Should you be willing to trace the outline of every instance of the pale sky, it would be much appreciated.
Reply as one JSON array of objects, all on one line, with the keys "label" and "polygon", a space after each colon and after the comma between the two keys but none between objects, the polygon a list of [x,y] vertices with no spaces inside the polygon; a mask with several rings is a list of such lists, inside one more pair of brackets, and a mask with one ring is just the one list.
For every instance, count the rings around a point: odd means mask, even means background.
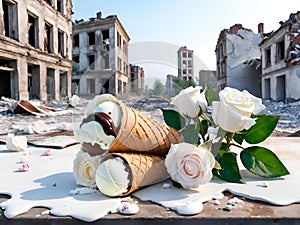
[{"label": "pale sky", "polygon": [[[129,52],[129,59],[130,63],[141,64],[145,71],[146,76],[154,72],[155,63],[159,73],[153,76],[165,76],[168,72],[177,75],[176,64],[176,52],[180,46],[187,46],[188,49],[194,50],[194,57],[198,58],[203,64],[203,69],[216,70],[215,48],[219,34],[223,29],[227,29],[231,26],[237,23],[241,23],[244,27],[252,30],[257,34],[257,26],[260,22],[264,23],[264,32],[270,32],[279,28],[279,22],[287,20],[290,14],[300,10],[300,3],[296,0],[249,0],[251,1],[240,0],[152,0],[73,0],[73,20],[78,19],[83,19],[87,20],[92,17],[95,17],[97,12],[101,11],[103,17],[114,14],[117,15],[130,37],[130,43],[131,47],[147,45],[151,45],[154,47],[146,49],[164,49],[164,52],[157,54],[158,58],[153,57],[147,61],[144,57],[144,62],[137,60],[141,56],[133,55],[136,51]],[[158,61],[162,61],[161,54],[170,55],[171,60],[167,62],[157,63]],[[194,71],[195,74],[200,71]],[[172,50],[169,49],[173,46]]]}]

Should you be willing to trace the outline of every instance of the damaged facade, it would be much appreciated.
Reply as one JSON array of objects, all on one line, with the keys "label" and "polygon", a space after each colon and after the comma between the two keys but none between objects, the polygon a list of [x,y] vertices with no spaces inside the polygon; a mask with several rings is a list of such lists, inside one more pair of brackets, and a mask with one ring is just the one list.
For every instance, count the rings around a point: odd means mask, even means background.
[{"label": "damaged facade", "polygon": [[89,21],[76,21],[73,25],[73,68],[72,81],[74,86],[76,86],[76,93],[82,95],[92,95],[102,93],[110,93],[114,95],[125,93],[127,87],[129,74],[128,53],[128,44],[130,39],[126,31],[119,20],[116,15],[112,15],[105,18],[102,18],[101,12],[98,12],[96,18],[90,18]]},{"label": "damaged facade", "polygon": [[178,64],[178,77],[184,80],[194,80],[194,69],[193,54],[193,50],[190,50],[185,46],[182,47],[181,46],[177,52]]},{"label": "damaged facade", "polygon": [[291,13],[289,19],[284,22],[280,22],[280,28],[273,32],[260,44],[262,55],[262,97],[265,99],[270,99],[276,101],[291,101],[300,99],[300,27],[300,10],[296,13]]},{"label": "damaged facade", "polygon": [[72,43],[71,39],[72,27],[71,14],[72,4],[71,0],[33,0],[29,1],[17,0],[0,0],[0,75],[1,79],[0,86],[0,96],[17,99],[26,99],[24,100],[34,99],[47,100],[70,96],[71,92],[71,71]]},{"label": "damaged facade", "polygon": [[131,93],[135,93],[139,95],[143,94],[145,93],[144,76],[144,72],[143,68],[139,67],[140,66],[130,64],[130,82],[129,80],[130,86],[130,91]]},{"label": "damaged facade", "polygon": [[212,70],[200,70],[199,73],[199,85],[203,87],[203,88],[207,85],[213,90],[216,92],[218,92],[218,81],[216,77],[216,71]]},{"label": "damaged facade", "polygon": [[261,97],[261,72],[260,65],[261,53],[259,44],[262,40],[263,34],[263,25],[261,22],[258,26],[258,33],[256,34],[252,31],[243,27],[242,24],[236,24],[228,29],[221,30],[216,47],[217,74],[218,86],[218,91],[222,90],[223,88],[227,86],[241,90],[247,90],[255,96]]}]

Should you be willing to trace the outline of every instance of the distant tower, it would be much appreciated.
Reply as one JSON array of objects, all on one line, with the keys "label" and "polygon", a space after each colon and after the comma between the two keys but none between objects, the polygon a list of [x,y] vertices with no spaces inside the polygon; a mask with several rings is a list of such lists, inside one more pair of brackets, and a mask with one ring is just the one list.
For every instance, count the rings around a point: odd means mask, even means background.
[{"label": "distant tower", "polygon": [[190,50],[185,46],[182,47],[181,46],[177,52],[178,56],[178,77],[185,80],[194,80],[194,71],[193,54],[193,50]]}]

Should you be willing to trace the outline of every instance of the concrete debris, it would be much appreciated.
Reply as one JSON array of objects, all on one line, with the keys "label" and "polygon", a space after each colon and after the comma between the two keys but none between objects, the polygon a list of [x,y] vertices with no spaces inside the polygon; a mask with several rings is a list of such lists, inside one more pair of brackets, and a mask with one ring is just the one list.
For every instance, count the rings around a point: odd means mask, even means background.
[{"label": "concrete debris", "polygon": [[33,101],[21,100],[17,101],[12,99],[4,98],[6,97],[1,97],[1,100],[7,103],[7,110],[13,113],[20,113],[18,114],[29,113],[35,115],[51,115],[51,113],[55,112],[55,110],[41,104],[37,101]]}]

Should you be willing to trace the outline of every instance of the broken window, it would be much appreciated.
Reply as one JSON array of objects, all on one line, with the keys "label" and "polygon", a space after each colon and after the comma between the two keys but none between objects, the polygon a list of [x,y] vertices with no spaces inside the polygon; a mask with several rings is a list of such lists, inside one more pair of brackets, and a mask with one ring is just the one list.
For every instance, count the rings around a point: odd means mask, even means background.
[{"label": "broken window", "polygon": [[47,72],[46,85],[47,96],[47,100],[51,100],[55,99],[55,70],[51,68],[47,68]]},{"label": "broken window", "polygon": [[88,55],[88,59],[89,69],[91,70],[95,70],[95,55]]},{"label": "broken window", "polygon": [[64,52],[65,47],[64,40],[64,32],[63,32],[59,30],[58,31],[58,54],[62,55],[60,56],[65,56],[65,50]]},{"label": "broken window", "polygon": [[87,85],[88,93],[93,94],[95,94],[95,79],[87,79]]},{"label": "broken window", "polygon": [[2,1],[3,13],[4,26],[5,32],[5,36],[13,39],[18,40],[18,16],[17,9],[18,7],[16,3],[14,3],[8,2],[4,0]]},{"label": "broken window", "polygon": [[80,61],[79,55],[75,55],[74,57],[73,55],[72,62],[72,66],[73,72],[78,72],[80,70],[79,59]]},{"label": "broken window", "polygon": [[39,99],[40,97],[40,71],[39,66],[28,64],[27,68],[28,78],[28,88],[29,98],[32,99]]},{"label": "broken window", "polygon": [[127,53],[127,45],[125,41],[123,39],[123,51],[126,55]]},{"label": "broken window", "polygon": [[88,35],[88,41],[89,45],[95,45],[95,32],[89,32]]},{"label": "broken window", "polygon": [[266,68],[271,66],[271,49],[269,48],[265,50],[265,66]]},{"label": "broken window", "polygon": [[76,62],[74,63],[79,63],[79,55],[75,55],[75,57],[74,55],[72,61]]},{"label": "broken window", "polygon": [[63,0],[57,0],[57,11],[61,13],[64,13]]},{"label": "broken window", "polygon": [[117,60],[119,61],[117,61],[118,65],[117,63],[118,67],[117,68],[119,69],[117,70],[121,72],[122,70],[122,60],[119,56]]},{"label": "broken window", "polygon": [[51,6],[53,6],[53,4],[52,0],[44,0]]},{"label": "broken window", "polygon": [[44,46],[44,50],[48,52],[48,53],[52,53],[54,52],[53,49],[53,26],[47,23],[45,23],[45,29]]},{"label": "broken window", "polygon": [[187,61],[185,60],[182,61],[183,67],[184,68],[188,67],[187,66]]},{"label": "broken window", "polygon": [[192,57],[192,53],[190,52],[188,52],[188,57],[191,58]]},{"label": "broken window", "polygon": [[182,55],[183,58],[186,58],[187,56],[186,52],[183,52]]},{"label": "broken window", "polygon": [[73,37],[73,47],[79,47],[79,34],[75,34]]},{"label": "broken window", "polygon": [[60,97],[66,97],[68,94],[68,79],[67,72],[65,71],[60,71]]},{"label": "broken window", "polygon": [[122,40],[121,36],[119,32],[117,32],[117,46],[121,48]]},{"label": "broken window", "polygon": [[188,74],[192,74],[192,69],[189,69],[188,72]]},{"label": "broken window", "polygon": [[188,60],[188,67],[192,67],[192,61],[190,60]]},{"label": "broken window", "polygon": [[109,63],[109,54],[105,54],[103,58],[104,60],[104,69],[109,69],[110,68]]},{"label": "broken window", "polygon": [[28,42],[32,47],[36,48],[40,47],[38,45],[39,42],[38,39],[38,19],[37,17],[30,14],[28,14]]},{"label": "broken window", "polygon": [[276,62],[278,62],[285,59],[285,49],[284,40],[277,42],[276,45]]},{"label": "broken window", "polygon": [[187,74],[187,70],[185,69],[183,69],[183,74]]}]

